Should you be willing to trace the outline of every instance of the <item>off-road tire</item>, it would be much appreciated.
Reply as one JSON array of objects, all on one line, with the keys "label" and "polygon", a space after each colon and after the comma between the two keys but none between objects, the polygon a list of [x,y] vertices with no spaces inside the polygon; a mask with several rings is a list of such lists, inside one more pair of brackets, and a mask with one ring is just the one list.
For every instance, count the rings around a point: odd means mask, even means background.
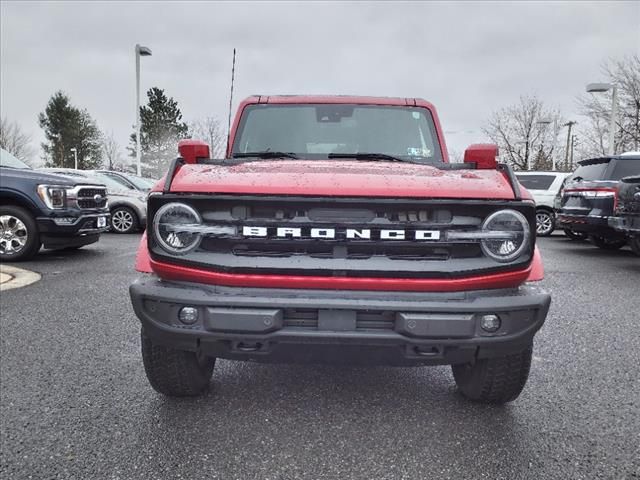
[{"label": "off-road tire", "polygon": [[501,404],[515,400],[521,393],[528,378],[531,363],[533,346],[531,345],[521,352],[505,356],[478,360],[474,363],[452,365],[453,375],[459,390],[466,397],[471,400],[486,403]]},{"label": "off-road tire", "polygon": [[623,248],[627,243],[627,239],[617,240],[608,239],[606,237],[591,235],[588,237],[592,244],[601,249],[608,250],[617,250]]},{"label": "off-road tire", "polygon": [[207,390],[212,376],[215,359],[210,357],[200,357],[194,352],[178,350],[155,344],[141,332],[141,342],[143,361],[147,377],[152,387],[157,391],[165,395],[177,397],[198,396]]},{"label": "off-road tire", "polygon": [[635,235],[629,239],[629,244],[632,250],[636,255],[640,256],[640,235]]},{"label": "off-road tire", "polygon": [[572,240],[578,241],[585,240],[587,239],[587,235],[583,233],[574,232],[573,230],[566,228],[562,231],[564,231],[565,235],[571,239]]},{"label": "off-road tire", "polygon": [[[0,207],[0,217],[12,217],[19,220],[24,226],[26,230],[26,240],[23,247],[17,252],[13,253],[4,253],[0,252],[0,261],[6,262],[21,261],[27,260],[33,257],[39,250],[41,246],[37,224],[32,214],[27,210],[18,206],[6,205]],[[0,236],[2,233],[0,226]]]},{"label": "off-road tire", "polygon": [[[111,212],[111,231],[120,234],[127,234],[135,232],[139,229],[139,220],[137,215],[134,210],[128,207],[120,206],[115,208]],[[118,229],[114,225],[114,220],[119,227]]]}]

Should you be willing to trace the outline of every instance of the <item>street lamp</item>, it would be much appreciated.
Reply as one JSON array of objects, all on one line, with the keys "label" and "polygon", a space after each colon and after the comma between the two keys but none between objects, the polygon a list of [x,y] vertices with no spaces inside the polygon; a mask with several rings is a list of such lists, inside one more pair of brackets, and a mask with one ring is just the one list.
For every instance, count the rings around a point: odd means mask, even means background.
[{"label": "street lamp", "polygon": [[147,47],[136,44],[135,49],[136,75],[136,151],[137,175],[141,177],[141,157],[140,134],[140,56],[151,56],[152,54],[151,50]]},{"label": "street lamp", "polygon": [[610,123],[609,130],[609,155],[615,155],[615,130],[617,111],[617,89],[615,85],[610,83],[591,83],[586,86],[586,91],[589,93],[601,93],[609,91],[607,90],[612,90],[612,102]]},{"label": "street lamp", "polygon": [[74,158],[75,170],[78,170],[78,165],[77,152],[77,148],[73,147],[75,148],[71,148],[70,151],[74,153]]}]

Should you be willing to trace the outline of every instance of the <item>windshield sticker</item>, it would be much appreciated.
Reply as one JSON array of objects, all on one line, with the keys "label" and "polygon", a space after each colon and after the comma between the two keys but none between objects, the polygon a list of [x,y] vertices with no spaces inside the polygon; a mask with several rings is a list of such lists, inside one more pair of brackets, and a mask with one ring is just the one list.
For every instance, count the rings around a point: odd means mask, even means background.
[{"label": "windshield sticker", "polygon": [[411,156],[428,157],[432,156],[432,153],[430,149],[426,148],[414,147],[409,147],[411,148],[407,148],[407,155]]}]

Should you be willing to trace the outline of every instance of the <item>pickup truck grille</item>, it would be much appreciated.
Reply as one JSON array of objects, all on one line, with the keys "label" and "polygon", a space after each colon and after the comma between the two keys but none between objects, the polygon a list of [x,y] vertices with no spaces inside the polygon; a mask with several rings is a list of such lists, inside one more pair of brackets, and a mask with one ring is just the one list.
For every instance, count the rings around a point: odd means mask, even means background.
[{"label": "pickup truck grille", "polygon": [[[89,209],[102,208],[106,205],[107,201],[107,193],[106,189],[102,188],[79,188],[77,196],[77,204],[80,209]],[[100,197],[96,202],[98,196]]]},{"label": "pickup truck grille", "polygon": [[[163,204],[177,201],[187,203],[198,211],[205,225],[230,228],[230,234],[205,236],[196,249],[184,255],[171,255],[156,244],[153,234],[149,235],[149,248],[153,258],[171,263],[231,273],[335,276],[340,277],[441,278],[461,277],[466,275],[513,270],[531,263],[531,254],[524,255],[510,263],[498,263],[484,255],[477,241],[446,241],[446,232],[453,230],[466,231],[479,229],[486,217],[497,210],[510,207],[523,213],[535,232],[535,210],[532,203],[495,201],[458,201],[395,199],[369,199],[286,197],[204,196],[161,195],[149,197],[150,219]],[[241,233],[244,227],[266,229],[266,236],[246,236]],[[334,238],[312,238],[311,230],[333,230]],[[277,237],[278,228],[299,230],[300,236]],[[382,237],[384,232],[402,231],[404,239]],[[419,234],[436,235],[438,239],[416,241]],[[360,234],[347,238],[347,230],[355,230]],[[363,234],[370,231],[369,239]]]}]

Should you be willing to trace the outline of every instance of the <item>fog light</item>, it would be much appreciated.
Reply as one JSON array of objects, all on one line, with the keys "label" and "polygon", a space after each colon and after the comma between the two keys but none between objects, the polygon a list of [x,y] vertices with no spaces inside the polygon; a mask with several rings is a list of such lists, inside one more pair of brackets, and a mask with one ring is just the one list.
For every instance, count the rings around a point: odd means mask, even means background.
[{"label": "fog light", "polygon": [[480,325],[483,330],[490,333],[496,332],[500,328],[501,324],[500,318],[496,315],[482,315]]},{"label": "fog light", "polygon": [[188,325],[192,325],[197,321],[198,317],[198,310],[194,307],[182,307],[179,312],[178,319],[183,323]]}]

